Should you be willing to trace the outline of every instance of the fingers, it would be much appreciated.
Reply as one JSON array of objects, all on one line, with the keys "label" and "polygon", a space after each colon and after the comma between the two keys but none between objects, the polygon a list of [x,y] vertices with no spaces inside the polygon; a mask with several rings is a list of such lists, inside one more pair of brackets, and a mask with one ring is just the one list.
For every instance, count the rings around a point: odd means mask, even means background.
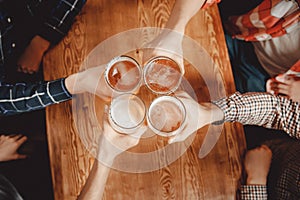
[{"label": "fingers", "polygon": [[184,91],[182,90],[177,91],[175,92],[176,96],[176,97],[181,98],[192,98],[188,95],[190,94],[188,94]]},{"label": "fingers", "polygon": [[292,79],[286,78],[282,79],[282,77],[281,76],[277,76],[276,78],[269,79],[266,84],[266,88],[267,92],[269,92],[276,95],[279,94],[289,95],[290,91],[290,88],[293,81]]},{"label": "fingers", "polygon": [[27,67],[21,66],[19,65],[17,69],[18,72],[28,73],[29,74],[33,74],[37,72],[39,68],[38,66]]},{"label": "fingers", "polygon": [[278,93],[276,94],[281,94],[288,95],[289,97],[290,91],[290,85],[283,84],[279,83],[279,85],[278,83],[275,89],[275,91]]},{"label": "fingers", "polygon": [[16,158],[14,159],[23,159],[27,158],[27,155],[21,154],[16,154]]},{"label": "fingers", "polygon": [[185,131],[185,127],[186,128],[185,126],[182,131],[180,133],[176,134],[175,135],[170,137],[168,141],[169,145],[170,144],[177,142],[181,142],[185,140],[191,135],[195,133],[192,133],[192,134],[188,131]]},{"label": "fingers", "polygon": [[20,134],[13,134],[11,135],[6,135],[8,136],[2,135],[1,134],[1,139],[9,141],[10,140],[12,142],[14,142],[18,145],[16,146],[20,146],[25,142],[26,142],[28,138],[26,138],[28,137]]},{"label": "fingers", "polygon": [[25,142],[26,142],[28,138],[26,136],[23,136],[19,137],[17,141],[16,141],[19,146],[20,146]]},{"label": "fingers", "polygon": [[136,139],[140,139],[142,135],[146,132],[147,128],[147,126],[143,125],[137,130],[138,131],[130,136],[132,136],[136,138]]},{"label": "fingers", "polygon": [[274,91],[272,89],[272,85],[274,81],[276,81],[273,77],[272,79],[268,79],[266,83],[266,91],[270,93],[274,94]]}]

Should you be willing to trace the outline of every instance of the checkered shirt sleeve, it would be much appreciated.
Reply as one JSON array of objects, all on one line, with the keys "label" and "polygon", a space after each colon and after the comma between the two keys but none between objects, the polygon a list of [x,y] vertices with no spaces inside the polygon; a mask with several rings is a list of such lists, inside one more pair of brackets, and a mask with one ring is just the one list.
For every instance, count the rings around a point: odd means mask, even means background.
[{"label": "checkered shirt sleeve", "polygon": [[223,110],[225,118],[224,120],[232,122],[235,121],[244,124],[263,126],[267,128],[278,129],[283,130],[293,137],[300,139],[300,122],[299,124],[300,112],[299,103],[282,96],[275,96],[271,94],[267,93],[255,93],[251,92],[243,94],[237,92],[232,95],[213,102],[215,104],[221,109]]},{"label": "checkered shirt sleeve", "polygon": [[0,115],[11,115],[41,109],[49,105],[59,103],[71,99],[71,94],[67,90],[65,86],[64,78],[53,81],[36,83],[36,84],[19,83],[15,85],[3,84],[0,87]]},{"label": "checkered shirt sleeve", "polygon": [[241,199],[244,200],[267,200],[268,197],[267,192],[267,186],[265,185],[242,185],[241,188]]}]

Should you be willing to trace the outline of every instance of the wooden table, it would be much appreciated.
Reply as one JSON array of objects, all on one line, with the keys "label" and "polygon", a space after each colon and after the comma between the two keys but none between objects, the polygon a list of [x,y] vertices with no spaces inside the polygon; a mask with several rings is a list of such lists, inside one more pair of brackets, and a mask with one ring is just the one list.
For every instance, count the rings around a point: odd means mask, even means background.
[{"label": "wooden table", "polygon": [[[225,123],[222,133],[217,143],[208,155],[202,159],[198,159],[198,153],[207,131],[207,127],[201,128],[192,143],[181,157],[167,166],[147,173],[127,173],[116,170],[111,170],[107,182],[103,199],[213,199],[236,199],[236,195],[241,179],[242,166],[241,162],[245,147],[245,140],[241,124]],[[68,35],[54,48],[47,54],[44,60],[44,72],[46,80],[51,80],[69,75],[80,70],[82,63],[90,52],[98,44],[111,36],[134,28],[151,26],[156,27],[163,27],[166,22],[171,11],[174,1],[143,0],[131,1],[124,1],[97,0],[88,1]],[[55,200],[70,199],[76,199],[86,181],[94,160],[78,135],[77,128],[72,115],[72,101],[64,103],[47,108],[47,132]],[[227,95],[233,93],[235,89],[217,6],[214,6],[204,11],[199,11],[195,17],[191,20],[187,27],[186,34],[204,47],[212,59],[216,73],[215,78],[222,82]],[[201,77],[192,78],[194,71],[192,66],[186,65],[186,76],[190,76],[191,83],[200,101],[210,100],[207,87]],[[159,145],[162,141],[155,137],[150,141]]]}]

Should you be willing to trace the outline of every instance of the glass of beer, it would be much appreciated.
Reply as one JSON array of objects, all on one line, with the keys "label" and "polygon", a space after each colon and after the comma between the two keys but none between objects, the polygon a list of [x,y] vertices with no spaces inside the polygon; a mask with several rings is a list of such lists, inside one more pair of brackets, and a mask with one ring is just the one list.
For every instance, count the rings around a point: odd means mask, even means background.
[{"label": "glass of beer", "polygon": [[147,120],[149,128],[155,133],[159,135],[167,137],[172,136],[176,134],[181,131],[184,126],[186,117],[186,110],[184,104],[177,98],[173,96],[161,96],[157,98],[150,104],[150,105],[147,116]]},{"label": "glass of beer", "polygon": [[113,99],[110,105],[109,112],[109,121],[112,127],[113,128],[118,132],[122,133],[127,134],[135,133],[139,127],[143,124],[146,117],[146,108],[144,102],[137,96],[133,94],[129,93],[125,93],[120,95]]},{"label": "glass of beer", "polygon": [[164,56],[160,56],[152,59],[147,62],[144,68],[144,78],[145,84],[153,93],[158,94],[169,94],[175,91],[179,86],[181,82],[182,76],[182,71],[179,65],[175,61],[170,58]]},{"label": "glass of beer", "polygon": [[141,82],[142,78],[142,70],[138,62],[133,58],[128,56],[123,55],[114,58],[107,64],[105,72],[105,78],[106,82],[113,91],[120,93],[129,93],[127,92],[133,93],[139,86]]}]

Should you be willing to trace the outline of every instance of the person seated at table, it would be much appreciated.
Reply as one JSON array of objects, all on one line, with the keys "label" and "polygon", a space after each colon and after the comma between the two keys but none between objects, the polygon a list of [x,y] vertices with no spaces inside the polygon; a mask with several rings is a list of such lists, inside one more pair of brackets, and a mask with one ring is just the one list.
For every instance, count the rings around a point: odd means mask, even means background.
[{"label": "person seated at table", "polygon": [[[66,35],[74,21],[75,16],[77,16],[86,2],[86,0],[81,0],[77,1],[71,0],[43,0],[39,1],[35,0],[2,0],[0,3],[0,31],[1,35],[0,50],[0,86],[1,84],[0,98],[2,103],[13,104],[12,102],[16,102],[15,108],[16,112],[24,110],[22,103],[17,103],[23,99],[35,99],[32,101],[39,101],[42,108],[50,102],[56,103],[58,99],[65,98],[71,98],[62,85],[60,80],[46,84],[34,82],[30,83],[32,79],[36,79],[36,77],[30,77],[30,81],[25,83],[23,79],[27,79],[28,77],[23,76],[17,80],[19,75],[16,70],[18,64],[18,70],[27,73],[32,73],[37,71],[43,56],[50,46],[56,44]],[[34,105],[28,105],[26,109],[28,111],[35,110]],[[49,93],[48,98],[40,99],[42,93]],[[34,94],[30,91],[35,90],[43,92]],[[0,113],[7,113],[1,107]],[[12,88],[11,83],[16,83],[15,87]],[[26,92],[23,88],[27,88]],[[11,88],[11,94],[9,94]]]},{"label": "person seated at table", "polygon": [[[166,47],[170,47],[173,40],[179,41],[172,45],[172,49],[177,49],[176,52],[182,52],[182,47],[179,39],[172,37],[170,29],[177,32],[184,34],[185,28],[190,20],[200,9],[204,9],[214,4],[218,3],[226,34],[226,41],[227,45],[237,90],[241,92],[262,91],[266,91],[265,86],[268,79],[277,75],[285,72],[300,60],[300,26],[299,19],[300,13],[298,0],[292,0],[288,1],[262,0],[245,1],[235,0],[210,0],[206,1],[202,0],[193,1],[177,0],[174,5],[172,12],[166,25],[167,31],[154,41],[160,48]],[[288,87],[295,87],[293,84]]]},{"label": "person seated at table", "polygon": [[87,0],[81,0],[77,1],[71,0],[39,0],[2,0],[0,3],[0,30],[1,34],[0,53],[0,81],[3,82],[6,78],[6,72],[12,70],[12,71],[17,69],[10,69],[18,65],[18,71],[31,74],[38,71],[43,56],[50,46],[58,43],[68,32],[73,23],[74,19],[81,10],[86,1]]},{"label": "person seated at table", "polygon": [[[299,140],[300,138],[300,125],[298,122],[300,115],[300,107],[299,103],[291,100],[283,96],[276,96],[272,94],[259,92],[252,92],[241,94],[238,92],[213,102],[201,103],[200,104],[193,99],[185,92],[179,91],[176,96],[186,105],[187,111],[187,119],[192,126],[187,126],[178,134],[169,139],[169,143],[180,142],[185,140],[203,126],[210,124],[220,125],[224,122],[239,122],[245,125],[246,124],[262,126],[274,130],[284,130],[291,138],[283,139],[279,139],[281,146],[274,140],[270,140],[265,142],[272,150],[277,161],[273,163],[271,168],[276,168],[277,165],[282,167],[275,172],[271,173],[270,178],[272,180],[268,189],[273,199],[299,199],[299,185],[297,181],[300,175],[299,164],[295,164],[294,161],[300,163],[300,160],[295,157],[300,150],[299,142],[291,139],[292,138]],[[289,182],[291,179],[293,182]],[[291,164],[292,159],[293,163]]]},{"label": "person seated at table", "polygon": [[300,150],[299,142],[295,140],[284,139],[274,139],[276,140],[265,141],[263,145],[247,151],[244,162],[244,166],[247,178],[245,184],[240,187],[241,199],[245,200],[256,199],[262,200],[264,199],[281,200],[285,199],[290,200],[296,200],[300,198],[299,187],[299,178],[300,160],[299,156]]},{"label": "person seated at table", "polygon": [[[26,142],[27,138],[26,136],[18,135],[0,135],[0,162],[5,162],[14,160],[19,159],[24,159],[28,156],[18,153],[18,150],[21,145]],[[0,199],[5,200],[21,200],[23,199],[14,186],[7,178],[0,174]]]}]

